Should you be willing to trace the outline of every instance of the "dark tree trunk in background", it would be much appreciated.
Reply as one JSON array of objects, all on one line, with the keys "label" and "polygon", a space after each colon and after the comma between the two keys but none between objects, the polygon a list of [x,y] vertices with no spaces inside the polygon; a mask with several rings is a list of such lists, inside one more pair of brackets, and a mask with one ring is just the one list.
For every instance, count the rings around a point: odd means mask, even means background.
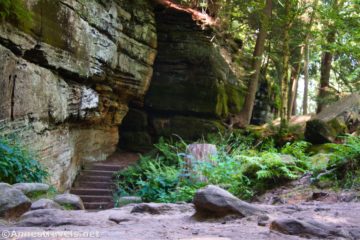
[{"label": "dark tree trunk in background", "polygon": [[[331,70],[331,66],[333,55],[330,51],[326,51],[323,55],[321,63],[321,68],[320,85],[318,97],[317,113],[321,112],[323,108],[324,108],[326,104],[326,100],[327,100],[330,94],[329,89],[330,74]],[[335,40],[335,32],[330,32],[327,39],[328,43],[333,43]]]},{"label": "dark tree trunk in background", "polygon": [[253,55],[252,66],[253,74],[252,72],[251,78],[248,84],[248,89],[243,108],[239,115],[240,119],[240,125],[244,126],[249,124],[251,119],[252,114],[257,90],[258,86],[263,54],[264,50],[265,42],[266,41],[269,22],[271,16],[272,8],[272,0],[267,0],[263,12],[263,19],[262,17],[259,33],[258,33],[255,47]]},{"label": "dark tree trunk in background", "polygon": [[308,41],[306,41],[305,44],[305,51],[304,70],[304,83],[303,102],[303,115],[309,114],[308,113],[308,97],[309,79],[309,48]]},{"label": "dark tree trunk in background", "polygon": [[290,86],[289,92],[288,105],[288,118],[289,120],[292,115],[295,115],[296,109],[296,101],[298,86],[298,81],[301,69],[301,63],[303,58],[304,50],[304,46],[302,46],[299,53],[297,54],[298,58],[296,60],[291,72],[290,82],[289,86]]},{"label": "dark tree trunk in background", "polygon": [[[328,49],[326,49],[323,54],[321,64],[321,68],[320,85],[318,94],[317,109],[317,113],[321,112],[322,110],[326,105],[330,95],[331,95],[331,92],[329,91],[330,87],[330,71],[331,73],[333,55],[332,51]],[[326,39],[327,43],[327,45],[332,45],[335,41],[336,33],[336,29],[334,29],[334,26],[328,26],[331,30],[328,34]],[[339,0],[333,0],[333,2],[332,6],[333,10],[338,11],[339,6],[338,1]]]}]

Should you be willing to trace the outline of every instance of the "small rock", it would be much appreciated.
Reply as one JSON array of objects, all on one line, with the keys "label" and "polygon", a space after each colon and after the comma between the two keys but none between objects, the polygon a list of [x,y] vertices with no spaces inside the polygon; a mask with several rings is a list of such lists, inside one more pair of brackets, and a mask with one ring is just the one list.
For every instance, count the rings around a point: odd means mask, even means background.
[{"label": "small rock", "polygon": [[311,199],[312,200],[320,200],[327,197],[328,195],[329,197],[329,193],[323,192],[313,192]]},{"label": "small rock", "polygon": [[65,211],[57,209],[40,209],[38,210],[30,211],[21,216],[20,221],[15,225],[23,227],[45,227],[60,226],[69,225],[82,226],[86,226],[91,225],[89,221],[84,219],[79,213],[74,214],[72,211]]},{"label": "small rock", "polygon": [[32,203],[31,208],[31,210],[46,209],[62,209],[62,207],[57,203],[50,199],[40,199]]},{"label": "small rock", "polygon": [[286,201],[278,196],[275,196],[271,197],[271,198],[269,202],[269,204],[273,205],[280,204],[285,204],[286,202]]},{"label": "small rock", "polygon": [[259,221],[258,224],[258,226],[263,226],[263,227],[267,225],[267,224],[266,220],[265,222],[263,221]]},{"label": "small rock", "polygon": [[126,196],[124,197],[120,197],[118,200],[119,206],[122,206],[133,203],[142,203],[142,201],[141,197],[133,196]]},{"label": "small rock", "polygon": [[223,189],[219,187],[213,185],[209,185],[197,191],[194,197],[193,202],[195,206],[198,215],[202,217],[225,217],[223,216],[234,214],[242,217],[260,214],[264,211],[253,205],[243,201],[237,198],[230,193]]},{"label": "small rock", "polygon": [[314,209],[315,212],[326,211],[330,211],[330,208],[326,208],[318,207]]},{"label": "small rock", "polygon": [[339,196],[339,200],[342,202],[356,202],[358,198],[357,194],[355,193],[343,193]]},{"label": "small rock", "polygon": [[270,226],[270,229],[276,231],[289,235],[297,235],[303,237],[311,237],[313,236],[322,238],[335,237],[347,237],[341,230],[337,229],[333,225],[321,223],[311,219],[306,220],[290,219],[278,219],[273,221]]},{"label": "small rock", "polygon": [[31,203],[30,199],[26,197],[23,192],[19,190],[14,188],[10,185],[5,183],[0,183],[0,217],[4,217],[6,219],[10,219],[17,218],[30,209]]},{"label": "small rock", "polygon": [[144,204],[139,204],[134,207],[131,211],[131,213],[142,213],[157,214],[161,214],[172,210],[172,209],[169,205],[165,204],[149,203],[142,203]]},{"label": "small rock", "polygon": [[54,199],[55,202],[63,206],[70,206],[75,208],[76,209],[85,210],[83,202],[79,196],[72,194],[70,194],[66,193],[68,194],[63,194],[57,195]]},{"label": "small rock", "polygon": [[258,225],[261,226],[266,226],[269,220],[270,220],[269,216],[265,215],[261,215],[259,216],[258,217]]},{"label": "small rock", "polygon": [[21,191],[25,194],[33,193],[38,192],[44,192],[48,191],[49,187],[49,185],[48,184],[40,183],[16,183],[18,184],[14,184],[13,187]]},{"label": "small rock", "polygon": [[113,216],[109,216],[109,220],[114,222],[118,224],[122,223],[123,222],[128,222],[132,220],[133,219],[125,217]]}]

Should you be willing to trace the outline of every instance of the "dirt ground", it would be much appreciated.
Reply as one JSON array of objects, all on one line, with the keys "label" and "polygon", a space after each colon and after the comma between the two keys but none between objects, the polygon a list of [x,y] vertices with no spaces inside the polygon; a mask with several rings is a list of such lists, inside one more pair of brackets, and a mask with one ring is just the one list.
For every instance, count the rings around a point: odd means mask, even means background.
[{"label": "dirt ground", "polygon": [[[301,220],[311,219],[340,228],[352,229],[355,231],[360,230],[360,203],[346,203],[342,202],[330,203],[313,201],[296,204],[283,204],[275,206],[269,205],[258,205],[268,212],[269,220],[262,224],[258,216],[254,216],[242,218],[226,218],[214,220],[198,221],[193,218],[194,210],[192,204],[166,204],[169,208],[160,214],[138,213],[130,213],[135,205],[129,205],[121,208],[94,212],[81,211],[43,210],[30,218],[19,222],[5,223],[0,228],[1,233],[9,231],[19,234],[20,232],[63,231],[78,233],[93,233],[95,239],[149,240],[156,239],[203,239],[233,240],[242,239],[272,239],[276,240],[287,239],[302,239],[297,236],[286,235],[272,230],[268,227],[273,219],[284,218],[293,218]],[[70,237],[66,238],[58,237],[48,237],[44,239],[91,239],[91,237],[80,238]],[[41,239],[39,238],[20,238],[15,239]],[[359,239],[360,235],[349,239]],[[331,239],[347,239],[338,237]],[[315,236],[310,239],[317,239]]]}]

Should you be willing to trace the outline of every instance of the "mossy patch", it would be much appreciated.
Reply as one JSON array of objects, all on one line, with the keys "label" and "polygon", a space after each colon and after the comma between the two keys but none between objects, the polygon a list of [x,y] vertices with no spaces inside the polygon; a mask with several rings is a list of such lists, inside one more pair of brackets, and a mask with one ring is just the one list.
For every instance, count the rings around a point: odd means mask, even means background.
[{"label": "mossy patch", "polygon": [[34,192],[30,193],[27,195],[32,201],[33,202],[40,199],[44,198],[49,199],[53,199],[58,193],[57,189],[53,186],[49,186],[51,187],[45,192]]}]

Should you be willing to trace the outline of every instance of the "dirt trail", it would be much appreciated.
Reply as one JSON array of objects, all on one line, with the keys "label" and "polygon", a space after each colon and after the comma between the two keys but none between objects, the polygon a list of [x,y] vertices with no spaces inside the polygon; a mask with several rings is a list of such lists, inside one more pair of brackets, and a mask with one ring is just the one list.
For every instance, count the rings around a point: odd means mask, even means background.
[{"label": "dirt trail", "polygon": [[[269,225],[272,220],[282,218],[287,218],[303,220],[311,219],[326,224],[331,224],[336,229],[352,229],[354,236],[351,238],[331,238],[334,239],[360,239],[360,203],[326,203],[313,201],[299,204],[283,204],[278,206],[266,205],[259,205],[268,211],[269,220],[262,224],[258,216],[242,218],[226,218],[218,220],[211,220],[200,222],[193,219],[194,209],[192,204],[166,204],[167,208],[162,207],[161,214],[137,213],[130,213],[135,205],[129,205],[118,209],[114,209],[95,212],[79,211],[43,210],[33,215],[37,219],[29,218],[19,222],[1,226],[0,231],[34,232],[41,231],[57,231],[92,232],[96,233],[99,239],[147,240],[158,239],[200,239],[221,238],[237,240],[242,239],[250,240],[253,239],[302,239],[297,236],[287,235],[270,230]],[[17,238],[20,239],[39,239],[37,238]],[[48,239],[61,239],[59,238],[45,238]],[[163,203],[158,206],[165,206]],[[314,237],[311,239],[318,239]]]}]

